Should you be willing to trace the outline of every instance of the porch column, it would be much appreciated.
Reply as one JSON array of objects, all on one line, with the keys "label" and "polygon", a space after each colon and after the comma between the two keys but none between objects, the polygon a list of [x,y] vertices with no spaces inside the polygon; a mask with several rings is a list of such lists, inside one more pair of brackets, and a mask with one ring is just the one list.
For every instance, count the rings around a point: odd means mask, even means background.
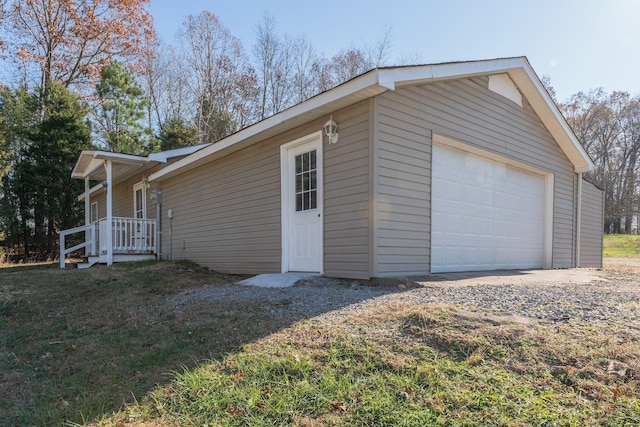
[{"label": "porch column", "polygon": [[[88,175],[85,179],[84,205],[85,211],[85,225],[89,225],[91,220],[90,211],[90,181]],[[91,239],[91,234],[90,230],[85,230],[85,242]],[[91,255],[91,247],[87,246],[85,248],[85,255],[87,256]]]},{"label": "porch column", "polygon": [[106,196],[106,220],[107,224],[106,229],[106,236],[107,256],[107,265],[113,265],[113,219],[112,204],[113,200],[112,183],[112,160],[108,159],[106,163],[107,191]]}]

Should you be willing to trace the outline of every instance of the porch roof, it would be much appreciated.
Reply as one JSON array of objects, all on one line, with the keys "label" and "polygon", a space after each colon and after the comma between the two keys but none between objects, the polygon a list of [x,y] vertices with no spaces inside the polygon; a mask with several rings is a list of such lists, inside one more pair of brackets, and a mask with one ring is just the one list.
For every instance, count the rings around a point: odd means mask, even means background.
[{"label": "porch roof", "polygon": [[154,160],[148,157],[137,156],[110,152],[89,150],[84,150],[80,155],[72,171],[72,178],[81,179],[88,178],[92,180],[104,181],[107,179],[106,170],[103,166],[106,160],[112,160],[113,182],[120,182],[136,174],[144,171],[167,161],[159,160]]},{"label": "porch roof", "polygon": [[129,178],[137,173],[143,172],[159,164],[168,164],[175,160],[193,153],[209,145],[209,143],[158,152],[145,157],[141,156],[117,153],[98,150],[83,150],[80,155],[72,172],[72,178],[79,179],[84,179],[88,177],[90,180],[106,181],[106,169],[102,166],[106,160],[112,160],[112,178],[115,183],[120,182]]}]

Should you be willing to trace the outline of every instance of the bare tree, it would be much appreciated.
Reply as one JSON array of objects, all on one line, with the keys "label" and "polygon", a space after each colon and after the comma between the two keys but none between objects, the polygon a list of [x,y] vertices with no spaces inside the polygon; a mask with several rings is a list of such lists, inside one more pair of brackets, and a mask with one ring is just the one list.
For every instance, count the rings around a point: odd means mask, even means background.
[{"label": "bare tree", "polygon": [[579,92],[561,107],[569,123],[596,165],[596,171],[587,175],[593,182],[603,188],[605,195],[605,231],[615,233],[632,231],[633,220],[638,210],[638,182],[637,178],[640,167],[638,156],[640,152],[640,97],[632,98],[627,92],[614,92],[609,94],[600,89],[587,93]]},{"label": "bare tree", "polygon": [[349,49],[341,51],[331,59],[331,69],[333,84],[335,86],[351,79],[373,68],[374,68],[372,61],[365,51],[359,48],[353,47]]},{"label": "bare tree", "polygon": [[257,42],[253,49],[254,59],[257,72],[260,95],[257,108],[261,119],[277,113],[293,105],[334,87],[375,67],[385,65],[390,55],[392,40],[391,27],[386,27],[378,40],[368,46],[351,48],[340,52],[327,61],[325,56],[317,53],[314,47],[305,36],[291,37],[287,35],[281,36],[277,33],[274,17],[266,14],[256,28]]},{"label": "bare tree", "polygon": [[557,94],[554,87],[552,86],[551,79],[548,75],[543,75],[540,80],[543,85],[548,93],[554,101],[557,105],[558,103]]},{"label": "bare tree", "polygon": [[12,37],[8,44],[12,55],[24,68],[35,66],[38,71],[37,83],[44,91],[51,80],[57,80],[68,86],[75,83],[94,82],[98,80],[100,69],[113,58],[130,59],[134,62],[146,51],[148,42],[155,37],[151,15],[147,9],[150,0],[117,0],[109,1],[71,0],[13,0],[10,9],[13,32]]},{"label": "bare tree", "polygon": [[303,37],[292,38],[287,35],[281,36],[276,33],[275,22],[272,16],[266,14],[256,30],[257,42],[253,49],[257,70],[260,95],[258,109],[260,113],[260,119],[273,115],[313,95],[313,91],[309,89],[310,73],[314,50],[308,41]]},{"label": "bare tree", "polygon": [[[8,0],[0,0],[0,29],[2,29],[4,22],[5,14],[6,14],[5,10]],[[4,48],[4,42],[0,37],[0,51],[1,53]]]},{"label": "bare tree", "polygon": [[333,70],[332,63],[323,55],[319,55],[314,61],[311,67],[311,78],[313,83],[314,93],[315,94],[321,93],[334,87],[336,83],[332,72]]},{"label": "bare tree", "polygon": [[272,109],[269,104],[273,89],[272,84],[274,80],[271,74],[275,73],[276,61],[280,47],[280,41],[275,28],[275,21],[272,15],[265,14],[256,28],[256,33],[257,39],[253,49],[258,79],[259,89],[259,102],[257,108],[259,112],[259,119],[263,119],[270,115]]},{"label": "bare tree", "polygon": [[254,73],[244,53],[240,42],[221,22],[217,16],[205,10],[200,15],[187,17],[178,36],[182,47],[181,53],[189,78],[191,100],[196,106],[196,119],[202,142],[213,142],[236,130],[249,121],[247,117],[252,115],[244,98],[248,93],[252,93],[256,83]]},{"label": "bare tree", "polygon": [[290,38],[285,36],[279,45],[276,55],[276,60],[273,68],[270,74],[271,102],[271,114],[276,114],[290,106],[292,104],[291,100],[294,63],[295,62],[292,42]]},{"label": "bare tree", "polygon": [[293,71],[292,74],[292,103],[299,103],[311,97],[315,94],[313,74],[314,64],[317,59],[317,55],[315,49],[308,39],[303,35],[295,38],[292,42]]},{"label": "bare tree", "polygon": [[149,102],[147,115],[150,128],[160,131],[167,122],[178,120],[185,123],[191,122],[195,125],[196,121],[189,100],[189,88],[188,75],[181,70],[181,59],[173,47],[160,42],[155,45],[152,54],[147,56],[141,75],[142,84]]},{"label": "bare tree", "polygon": [[374,67],[379,67],[388,65],[388,63],[392,48],[393,34],[391,25],[385,26],[381,35],[377,40],[366,49],[369,61]]}]

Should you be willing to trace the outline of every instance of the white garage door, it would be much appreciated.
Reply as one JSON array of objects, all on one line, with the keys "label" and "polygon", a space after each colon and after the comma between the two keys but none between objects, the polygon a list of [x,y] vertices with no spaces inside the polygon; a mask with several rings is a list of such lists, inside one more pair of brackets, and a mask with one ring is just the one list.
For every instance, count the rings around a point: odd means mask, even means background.
[{"label": "white garage door", "polygon": [[477,271],[485,270],[542,268],[544,256],[544,212],[545,188],[544,177],[521,169],[440,144],[434,144],[432,162],[432,243],[431,272]]}]

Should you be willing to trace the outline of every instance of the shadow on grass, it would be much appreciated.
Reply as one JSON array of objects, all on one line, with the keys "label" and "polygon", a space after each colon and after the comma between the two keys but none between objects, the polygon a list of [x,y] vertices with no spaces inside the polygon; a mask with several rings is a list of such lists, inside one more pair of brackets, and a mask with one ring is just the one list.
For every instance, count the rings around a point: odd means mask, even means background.
[{"label": "shadow on grass", "polygon": [[0,274],[5,273],[15,273],[29,271],[36,271],[50,269],[59,269],[59,262],[55,262],[26,263],[4,263],[0,264]]},{"label": "shadow on grass", "polygon": [[328,279],[283,289],[245,287],[233,284],[245,277],[218,274],[188,263],[148,263],[138,267],[126,266],[100,267],[84,270],[57,270],[44,267],[0,269],[0,334],[2,338],[0,365],[0,425],[61,425],[66,422],[84,423],[119,410],[126,404],[142,398],[157,386],[170,382],[175,372],[195,367],[201,362],[219,359],[249,343],[287,327],[295,322],[383,295],[401,291],[393,281],[366,284]]}]

